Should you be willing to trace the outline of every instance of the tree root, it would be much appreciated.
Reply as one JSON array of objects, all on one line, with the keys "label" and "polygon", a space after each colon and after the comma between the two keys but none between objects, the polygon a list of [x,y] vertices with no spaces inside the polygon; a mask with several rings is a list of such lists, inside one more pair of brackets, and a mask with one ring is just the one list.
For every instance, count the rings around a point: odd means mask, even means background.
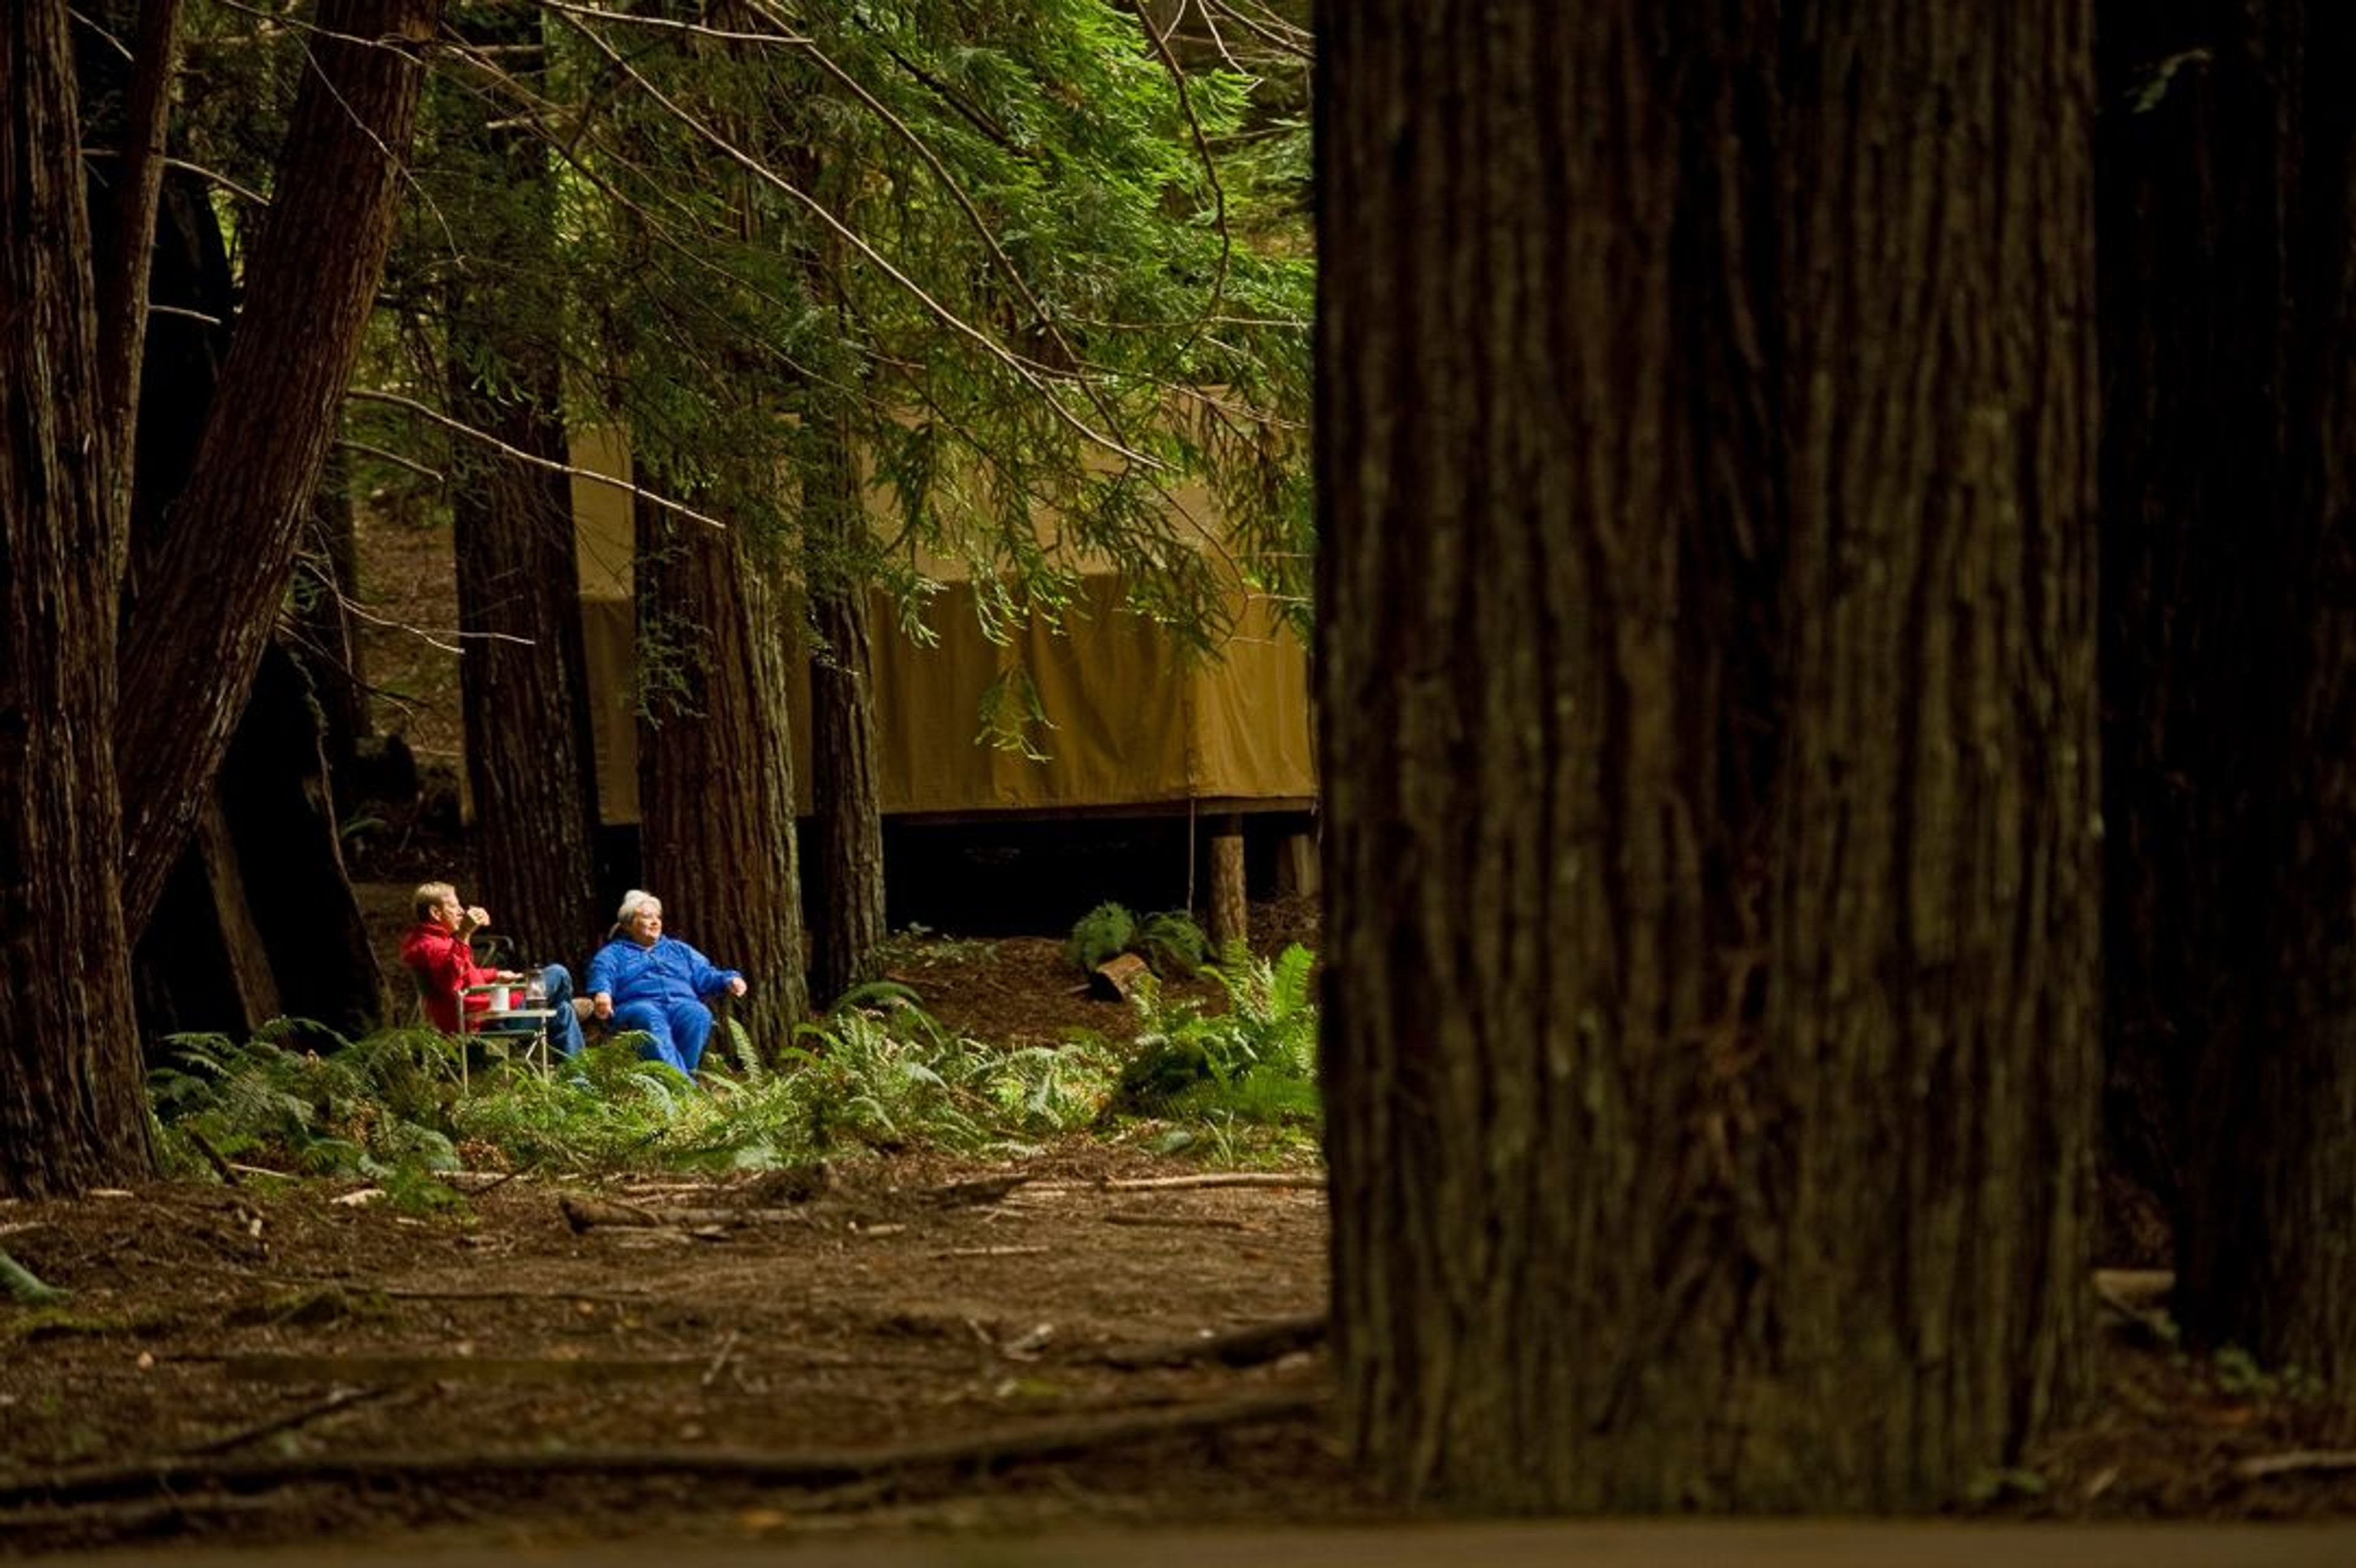
[{"label": "tree root", "polygon": [[1185,1409],[1141,1412],[838,1454],[681,1449],[418,1454],[365,1454],[276,1458],[186,1456],[0,1478],[0,1511],[136,1497],[206,1486],[246,1493],[318,1482],[365,1483],[391,1480],[461,1483],[473,1478],[671,1476],[737,1480],[783,1487],[827,1488],[896,1472],[942,1468],[957,1469],[1070,1458],[1109,1448],[1314,1415],[1324,1406],[1322,1393],[1289,1392]]}]

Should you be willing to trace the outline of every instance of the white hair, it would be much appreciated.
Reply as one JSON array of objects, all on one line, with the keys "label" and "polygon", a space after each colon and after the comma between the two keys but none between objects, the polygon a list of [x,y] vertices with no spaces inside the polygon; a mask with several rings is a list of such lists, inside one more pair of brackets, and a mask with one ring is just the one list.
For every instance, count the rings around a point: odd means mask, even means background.
[{"label": "white hair", "polygon": [[659,909],[661,901],[654,895],[642,890],[631,890],[626,893],[621,901],[616,918],[618,923],[628,923],[642,905],[652,904]]}]

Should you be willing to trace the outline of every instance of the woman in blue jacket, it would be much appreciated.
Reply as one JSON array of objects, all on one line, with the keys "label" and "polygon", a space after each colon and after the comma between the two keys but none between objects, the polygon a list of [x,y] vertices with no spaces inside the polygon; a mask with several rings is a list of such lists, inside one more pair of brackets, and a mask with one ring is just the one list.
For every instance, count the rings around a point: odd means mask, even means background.
[{"label": "woman in blue jacket", "polygon": [[723,994],[741,997],[748,988],[740,972],[717,967],[690,944],[663,935],[660,901],[645,891],[633,890],[621,901],[615,935],[594,955],[585,979],[595,1016],[621,1030],[643,1031],[651,1038],[642,1055],[668,1062],[691,1078],[700,1061],[714,1019],[705,1000]]}]

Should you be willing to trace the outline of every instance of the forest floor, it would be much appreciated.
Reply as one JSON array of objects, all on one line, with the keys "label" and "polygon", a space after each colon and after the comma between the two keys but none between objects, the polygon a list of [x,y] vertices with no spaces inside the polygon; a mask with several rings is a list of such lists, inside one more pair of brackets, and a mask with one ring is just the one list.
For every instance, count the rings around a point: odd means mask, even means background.
[{"label": "forest floor", "polygon": [[[819,1170],[733,1179],[454,1178],[460,1203],[422,1217],[365,1197],[365,1184],[240,1175],[240,1185],[172,1183],[66,1202],[0,1202],[0,1244],[71,1298],[46,1308],[0,1304],[0,1555],[138,1541],[249,1544],[318,1538],[544,1547],[605,1540],[808,1541],[843,1534],[1368,1522],[1382,1517],[1349,1483],[1333,1429],[1325,1349],[1326,1216],[1314,1165],[1237,1173],[1080,1137],[1011,1163],[878,1154]],[[2152,1275],[2107,1275],[2097,1397],[2086,1419],[1987,1482],[1966,1513],[2008,1519],[2356,1518],[2356,1471],[2308,1457],[2265,1474],[2268,1459],[2349,1445],[2306,1389],[2234,1358],[2179,1354],[2153,1307]],[[902,948],[900,968],[945,1022],[998,1040],[1119,1013],[1076,997],[1049,942],[937,939]]]},{"label": "forest floor", "polygon": [[[371,1196],[366,1184],[237,1173],[238,1184],[173,1182],[63,1202],[0,1202],[0,1245],[70,1297],[47,1307],[0,1303],[0,1556],[129,1543],[247,1546],[321,1540],[544,1551],[612,1540],[674,1547],[1208,1526],[1388,1525],[1349,1479],[1333,1427],[1325,1344],[1326,1211],[1313,1161],[1242,1173],[1093,1138],[1071,1138],[1015,1162],[874,1154],[817,1170],[711,1179],[484,1174],[453,1179],[455,1205],[421,1215]],[[2157,1275],[2108,1275],[2094,1398],[2080,1422],[1987,1483],[1961,1513],[2003,1520],[2356,1519],[2356,1469],[2315,1458],[2356,1442],[2296,1378],[2177,1349],[2154,1305]],[[385,525],[363,532],[379,717],[446,774],[456,758],[445,535],[381,502]],[[1086,998],[1051,937],[899,939],[891,969],[949,1029],[1003,1045],[1056,1041],[1081,1029],[1121,1039],[1125,1009]],[[374,852],[363,899],[380,943],[397,943],[410,881],[466,871],[402,822]],[[1317,940],[1313,904],[1255,908],[1255,947]]]}]

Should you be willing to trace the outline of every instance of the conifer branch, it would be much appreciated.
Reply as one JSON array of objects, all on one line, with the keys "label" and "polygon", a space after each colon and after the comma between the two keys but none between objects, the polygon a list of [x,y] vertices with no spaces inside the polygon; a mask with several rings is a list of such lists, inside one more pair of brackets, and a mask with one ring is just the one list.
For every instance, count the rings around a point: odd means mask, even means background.
[{"label": "conifer branch", "polygon": [[[1156,54],[1172,77],[1180,108],[1186,121],[1214,199],[1214,222],[1221,243],[1210,299],[1204,317],[1217,314],[1222,304],[1232,259],[1233,239],[1228,219],[1226,198],[1209,139],[1195,109],[1187,76],[1169,45],[1168,36],[1156,27],[1143,0],[1130,0],[1132,7]],[[1203,330],[1199,320],[1195,331]]]},{"label": "conifer branch", "polygon": [[346,395],[351,399],[398,407],[500,453],[503,456],[532,466],[606,485],[719,530],[727,530],[727,523],[648,489],[597,471],[546,458],[514,446],[498,437],[416,400],[382,389],[352,387]]},{"label": "conifer branch", "polygon": [[677,122],[711,144],[730,161],[808,210],[956,335],[965,337],[1009,368],[1037,395],[1055,418],[1087,441],[1143,469],[1155,470],[1164,466],[1157,460],[1092,427],[1055,396],[1039,367],[1013,353],[989,334],[954,312],[812,196],[745,151],[649,81],[628,59],[578,17],[565,15],[568,23]]}]

